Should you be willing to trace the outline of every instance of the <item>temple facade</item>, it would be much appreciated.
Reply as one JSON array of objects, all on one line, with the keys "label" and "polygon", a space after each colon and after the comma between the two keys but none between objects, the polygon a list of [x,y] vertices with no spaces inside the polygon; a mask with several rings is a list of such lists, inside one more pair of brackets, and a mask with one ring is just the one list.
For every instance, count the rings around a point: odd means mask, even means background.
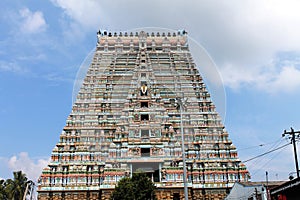
[{"label": "temple facade", "polygon": [[[188,46],[187,33],[183,31],[168,33],[157,32],[115,33],[100,30],[97,34],[97,46],[91,63],[83,81],[72,110],[60,135],[59,141],[54,148],[51,155],[51,160],[47,167],[43,169],[38,188],[38,196],[40,200],[59,199],[108,199],[118,181],[124,177],[130,176],[137,171],[145,173],[150,177],[157,187],[156,195],[157,199],[183,199],[184,195],[183,188],[185,178],[188,186],[189,199],[223,199],[236,181],[245,182],[249,180],[249,174],[244,164],[239,160],[235,146],[231,142],[212,101],[201,76],[193,60]],[[183,175],[182,135],[184,140],[186,163],[186,178]],[[178,101],[184,102],[178,105]]]}]

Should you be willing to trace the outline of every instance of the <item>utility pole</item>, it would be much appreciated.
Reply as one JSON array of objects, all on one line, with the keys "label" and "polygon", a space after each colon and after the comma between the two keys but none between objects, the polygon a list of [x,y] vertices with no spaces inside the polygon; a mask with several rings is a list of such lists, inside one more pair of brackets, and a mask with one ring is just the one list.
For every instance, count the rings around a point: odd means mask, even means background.
[{"label": "utility pole", "polygon": [[269,190],[269,189],[268,184],[269,186],[268,181],[269,183],[268,178],[268,171],[266,171],[266,190],[267,200],[271,199],[269,193],[270,195]]},{"label": "utility pole", "polygon": [[183,98],[178,97],[175,99],[170,99],[171,102],[170,103],[177,107],[180,113],[180,119],[181,137],[181,148],[182,152],[183,170],[183,174],[184,192],[184,199],[187,200],[188,200],[188,194],[187,177],[186,161],[185,152],[185,141],[184,137],[183,120],[183,112],[185,105],[187,101],[187,99],[183,99]]},{"label": "utility pole", "polygon": [[268,171],[266,171],[266,185],[268,188]]},{"label": "utility pole", "polygon": [[258,192],[256,187],[255,190],[255,199],[258,200]]},{"label": "utility pole", "polygon": [[300,131],[294,131],[294,130],[291,126],[291,131],[289,132],[288,133],[285,129],[284,132],[282,135],[283,138],[285,135],[289,135],[289,139],[291,139],[291,143],[293,144],[294,154],[296,168],[297,178],[299,178],[299,168],[297,154],[296,143],[296,139],[295,135],[297,134],[297,137],[299,137]]},{"label": "utility pole", "polygon": [[187,177],[186,163],[185,150],[185,141],[184,137],[183,122],[183,109],[185,102],[183,102],[181,98],[177,98],[176,100],[179,107],[180,113],[180,117],[181,135],[181,145],[182,151],[183,169],[183,176],[184,188],[184,192],[185,200],[188,200],[188,196],[187,179],[186,181]]}]

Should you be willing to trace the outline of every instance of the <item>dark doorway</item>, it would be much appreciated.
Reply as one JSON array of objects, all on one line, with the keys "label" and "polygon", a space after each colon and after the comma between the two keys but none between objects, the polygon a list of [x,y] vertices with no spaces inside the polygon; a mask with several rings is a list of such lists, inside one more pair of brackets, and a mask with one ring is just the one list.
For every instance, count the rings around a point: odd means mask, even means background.
[{"label": "dark doorway", "polygon": [[144,157],[150,157],[150,148],[141,148],[141,156]]},{"label": "dark doorway", "polygon": [[157,170],[159,169],[155,170],[153,175],[154,181],[155,182],[159,182],[159,170]]},{"label": "dark doorway", "polygon": [[141,102],[141,107],[144,108],[148,108],[148,102]]},{"label": "dark doorway", "polygon": [[173,200],[180,200],[180,196],[179,193],[173,193]]},{"label": "dark doorway", "polygon": [[155,182],[159,182],[159,170],[154,170],[156,171],[146,172],[145,171],[146,176]]},{"label": "dark doorway", "polygon": [[142,114],[141,117],[141,121],[147,120],[148,122],[149,118],[149,115],[147,114]]},{"label": "dark doorway", "polygon": [[132,172],[135,173],[136,171],[140,172],[144,172],[152,181],[152,177],[154,182],[159,182],[159,174],[160,176],[159,167],[159,163],[153,162],[143,162],[139,163],[132,163]]}]

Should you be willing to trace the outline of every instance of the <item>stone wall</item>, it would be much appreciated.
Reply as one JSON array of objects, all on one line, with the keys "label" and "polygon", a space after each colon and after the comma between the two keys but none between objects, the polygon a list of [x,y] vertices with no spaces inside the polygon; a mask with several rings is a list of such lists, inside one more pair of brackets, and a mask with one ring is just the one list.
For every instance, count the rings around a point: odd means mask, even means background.
[{"label": "stone wall", "polygon": [[[112,194],[113,190],[101,190],[99,191],[85,191],[63,192],[54,191],[48,192],[41,192],[37,195],[39,200],[108,200]],[[198,189],[189,189],[189,199],[194,200],[222,200],[227,196],[226,190],[222,189],[204,189],[206,190]],[[156,191],[156,196],[158,200],[184,200],[184,193],[183,189],[179,188],[162,189],[158,188]]]}]

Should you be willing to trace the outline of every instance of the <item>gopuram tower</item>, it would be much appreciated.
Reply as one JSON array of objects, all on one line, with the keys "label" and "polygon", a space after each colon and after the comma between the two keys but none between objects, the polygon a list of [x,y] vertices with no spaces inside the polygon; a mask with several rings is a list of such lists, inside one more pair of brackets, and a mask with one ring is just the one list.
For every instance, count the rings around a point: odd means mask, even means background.
[{"label": "gopuram tower", "polygon": [[[187,35],[185,31],[166,33],[159,32],[115,33],[100,30],[97,35],[98,39],[94,56],[83,81],[71,112],[62,131],[58,142],[52,152],[50,162],[43,171],[39,180],[38,193],[39,200],[108,199],[118,181],[124,177],[130,176],[137,171],[144,171],[157,187],[156,194],[157,199],[184,199],[184,179],[186,179],[188,190],[188,199],[223,199],[236,181],[246,182],[249,178],[249,173],[243,163],[239,160],[235,146],[231,142],[212,101],[206,87],[189,50]],[[181,145],[184,137],[184,150],[186,159],[186,177],[184,177],[183,157]]]}]

